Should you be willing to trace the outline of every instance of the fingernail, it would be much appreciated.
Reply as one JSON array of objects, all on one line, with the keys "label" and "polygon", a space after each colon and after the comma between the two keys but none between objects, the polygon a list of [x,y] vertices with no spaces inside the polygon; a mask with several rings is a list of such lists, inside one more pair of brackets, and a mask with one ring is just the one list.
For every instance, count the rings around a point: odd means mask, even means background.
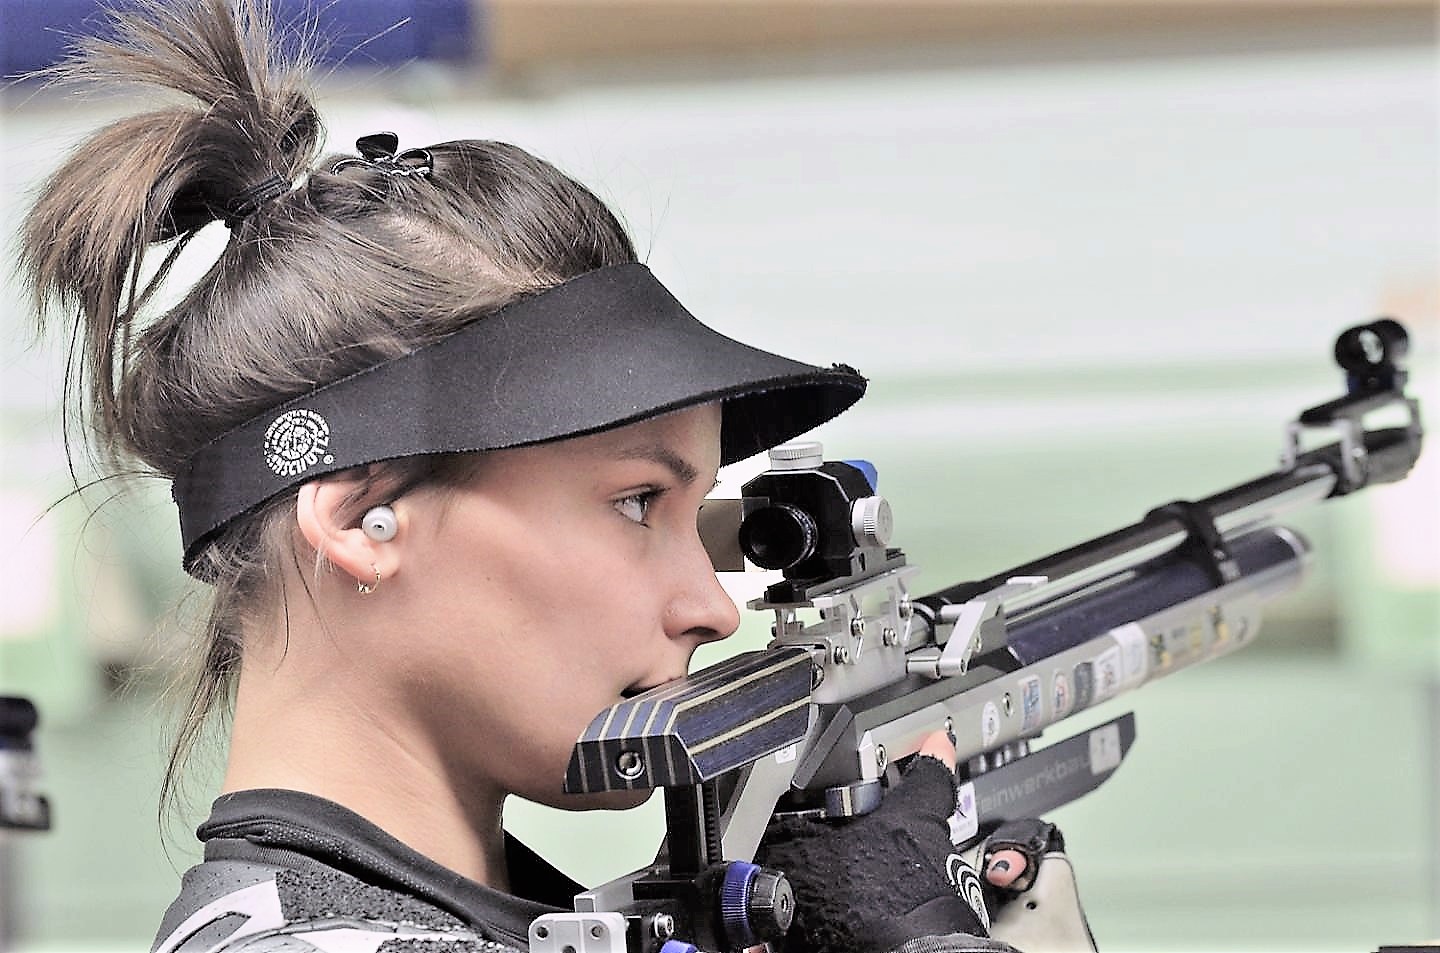
[{"label": "fingernail", "polygon": [[1004,859],[1000,859],[993,862],[991,866],[992,870],[1003,872],[1009,872],[1011,865],[1009,861]]}]

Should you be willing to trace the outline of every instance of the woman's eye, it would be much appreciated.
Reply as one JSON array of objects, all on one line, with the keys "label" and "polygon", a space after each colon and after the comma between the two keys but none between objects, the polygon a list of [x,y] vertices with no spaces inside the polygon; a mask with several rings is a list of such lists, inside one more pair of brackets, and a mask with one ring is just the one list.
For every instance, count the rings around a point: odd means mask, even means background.
[{"label": "woman's eye", "polygon": [[635,494],[616,501],[613,506],[625,517],[637,523],[644,524],[651,504],[658,495],[658,491],[651,490]]}]

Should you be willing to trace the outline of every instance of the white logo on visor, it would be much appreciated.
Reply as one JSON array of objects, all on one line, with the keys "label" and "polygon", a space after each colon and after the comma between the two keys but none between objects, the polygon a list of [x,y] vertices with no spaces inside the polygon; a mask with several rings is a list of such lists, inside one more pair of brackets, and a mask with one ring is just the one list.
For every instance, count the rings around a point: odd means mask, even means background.
[{"label": "white logo on visor", "polygon": [[312,467],[324,457],[328,463],[333,458],[326,456],[330,435],[330,429],[325,419],[313,411],[297,409],[288,411],[281,415],[267,428],[264,438],[264,457],[269,468],[279,476],[295,476]]}]

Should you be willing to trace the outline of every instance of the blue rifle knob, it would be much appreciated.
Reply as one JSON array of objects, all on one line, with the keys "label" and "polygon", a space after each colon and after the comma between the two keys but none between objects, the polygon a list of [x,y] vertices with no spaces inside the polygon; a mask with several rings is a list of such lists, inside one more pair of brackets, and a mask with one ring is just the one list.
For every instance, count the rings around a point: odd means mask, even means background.
[{"label": "blue rifle knob", "polygon": [[695,945],[684,941],[672,939],[665,942],[661,947],[659,953],[699,953],[698,949]]},{"label": "blue rifle knob", "polygon": [[875,466],[871,462],[861,459],[848,459],[843,462],[859,470],[865,477],[870,486],[872,493],[876,491],[878,487],[878,472]]}]

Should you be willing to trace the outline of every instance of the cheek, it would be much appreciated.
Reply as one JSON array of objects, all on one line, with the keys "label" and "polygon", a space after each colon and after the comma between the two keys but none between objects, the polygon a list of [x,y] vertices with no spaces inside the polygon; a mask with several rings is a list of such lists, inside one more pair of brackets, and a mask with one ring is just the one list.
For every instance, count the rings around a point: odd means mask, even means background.
[{"label": "cheek", "polygon": [[[467,751],[472,770],[497,774],[504,785],[522,796],[563,807],[582,806],[559,791],[574,743],[596,714],[615,702],[620,691],[646,672],[647,631],[658,630],[658,610],[641,551],[626,552],[626,535],[603,523],[583,525],[554,518],[539,519],[457,512],[451,517],[474,521],[451,526],[485,528],[480,532],[457,532],[436,549],[444,555],[423,568],[425,631],[438,634],[422,667],[429,667],[430,690],[420,693],[433,718],[442,720],[451,751]],[[629,806],[637,796],[628,795],[599,807]]]}]

